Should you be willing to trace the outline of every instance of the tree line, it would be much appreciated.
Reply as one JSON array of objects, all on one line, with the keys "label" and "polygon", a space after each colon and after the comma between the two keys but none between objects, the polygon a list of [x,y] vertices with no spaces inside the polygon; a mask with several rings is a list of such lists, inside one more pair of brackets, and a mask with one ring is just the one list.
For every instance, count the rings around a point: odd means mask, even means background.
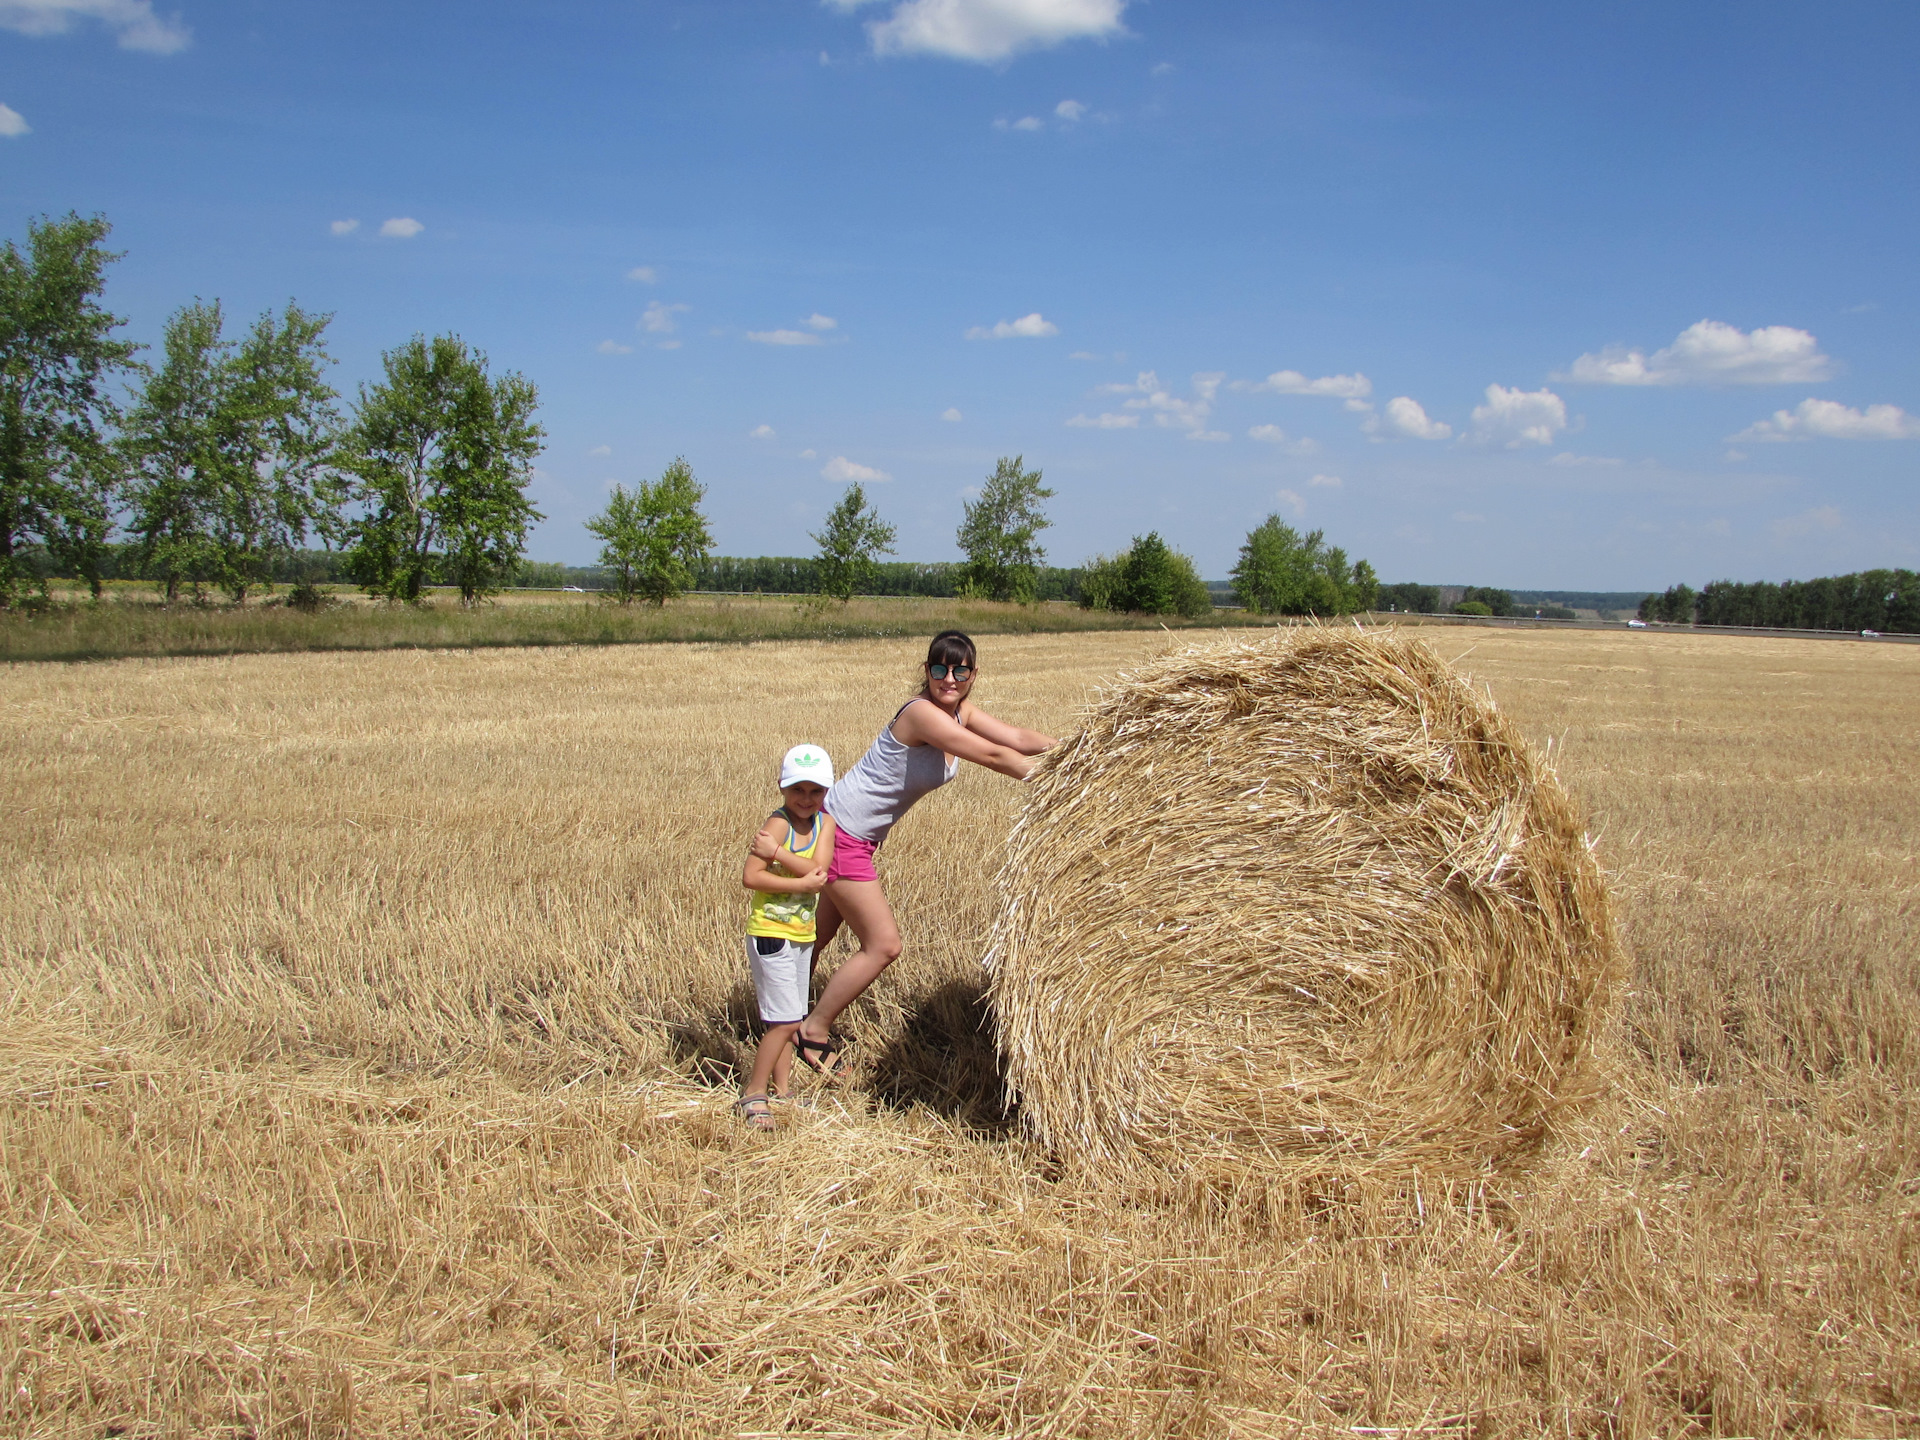
[{"label": "tree line", "polygon": [[[348,576],[371,593],[412,601],[431,583],[456,586],[467,604],[497,588],[519,563],[530,524],[542,517],[524,494],[543,440],[534,385],[518,374],[491,375],[486,357],[453,335],[415,336],[382,356],[382,378],[363,385],[345,414],[326,378],[325,317],[290,303],[233,335],[219,301],[194,300],[168,319],[157,364],[136,360],[137,347],[111,333],[125,323],[100,305],[109,253],[105,220],[71,215],[30,225],[26,247],[0,248],[0,605],[14,605],[46,579],[35,559],[86,581],[97,598],[110,567],[157,581],[168,601],[213,588],[244,604],[312,537],[339,553]],[[112,388],[122,378],[132,383],[124,401]]]},{"label": "tree line", "polygon": [[[289,303],[234,332],[220,302],[196,299],[170,316],[154,363],[114,332],[126,323],[103,307],[109,224],[75,215],[29,224],[26,244],[0,246],[0,609],[47,594],[50,574],[79,577],[98,599],[109,577],[151,579],[170,603],[218,590],[237,603],[296,574],[311,596],[317,569],[393,601],[418,602],[431,586],[454,586],[467,605],[503,587],[523,570],[526,536],[541,515],[525,494],[544,441],[535,386],[519,373],[492,374],[486,356],[455,335],[414,336],[381,356],[381,374],[346,403],[328,382],[327,317]],[[843,601],[858,593],[938,594],[1021,602],[1068,598],[1090,608],[1197,616],[1214,605],[1192,562],[1153,531],[1069,571],[1046,565],[1044,476],[1005,456],[964,506],[955,541],[966,559],[944,566],[887,563],[897,534],[857,484],[849,486],[812,539],[820,548],[808,560],[715,561],[702,486],[681,457],[656,480],[612,488],[606,508],[587,522],[612,599],[658,603],[694,588],[748,588],[731,566],[761,567],[752,579]],[[1264,613],[1337,615],[1372,609],[1380,587],[1371,565],[1271,514],[1245,537],[1231,580],[1239,603]],[[312,542],[331,558],[324,567],[300,561]]]},{"label": "tree line", "polygon": [[1637,612],[1642,620],[1670,623],[1892,633],[1920,633],[1920,574],[1896,567],[1803,581],[1759,582],[1713,581],[1698,592],[1683,583],[1644,598]]}]

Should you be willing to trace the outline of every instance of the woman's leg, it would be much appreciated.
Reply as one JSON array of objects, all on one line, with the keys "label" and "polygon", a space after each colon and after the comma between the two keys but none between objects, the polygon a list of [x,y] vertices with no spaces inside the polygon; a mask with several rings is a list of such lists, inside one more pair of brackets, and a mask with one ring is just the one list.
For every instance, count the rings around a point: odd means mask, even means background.
[{"label": "woman's leg", "polygon": [[860,941],[860,946],[835,971],[810,1014],[801,1023],[800,1034],[811,1040],[826,1041],[832,1023],[900,955],[903,943],[879,881],[836,880],[826,887],[816,918],[816,955],[829,937],[828,924],[836,931],[843,919]]}]

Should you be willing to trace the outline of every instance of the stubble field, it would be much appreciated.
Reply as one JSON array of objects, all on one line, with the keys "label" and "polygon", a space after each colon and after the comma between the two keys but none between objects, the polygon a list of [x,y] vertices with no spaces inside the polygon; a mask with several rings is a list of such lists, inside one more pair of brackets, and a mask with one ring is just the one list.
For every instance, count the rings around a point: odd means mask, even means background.
[{"label": "stubble field", "polygon": [[[1920,1430],[1920,650],[1805,641],[1481,631],[1432,634],[1555,759],[1589,810],[1637,968],[1620,1020],[1616,1096],[1535,1166],[1468,1187],[1217,1194],[1072,1172],[1003,1121],[978,997],[992,874],[1020,789],[976,770],[919,807],[883,859],[909,949],[851,1018],[864,1066],[852,1093],[785,1108],[770,1139],[732,1120],[730,1067],[750,1046],[737,871],[782,749],[807,738],[849,764],[915,682],[916,641],[292,655],[8,667],[0,673],[0,1158],[0,1421],[34,1435],[1910,1435]],[[977,698],[1005,717],[1063,734],[1095,685],[1179,640],[1142,633],[993,638]]]}]

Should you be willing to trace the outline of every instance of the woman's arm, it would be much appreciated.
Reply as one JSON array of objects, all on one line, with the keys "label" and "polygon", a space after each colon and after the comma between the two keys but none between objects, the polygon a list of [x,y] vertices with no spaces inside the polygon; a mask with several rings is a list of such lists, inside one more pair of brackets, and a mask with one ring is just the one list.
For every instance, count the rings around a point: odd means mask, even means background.
[{"label": "woman's arm", "polygon": [[966,728],[998,744],[1014,749],[1027,756],[1037,756],[1052,748],[1056,743],[1055,739],[1042,733],[1008,724],[969,704],[962,707],[962,722]]},{"label": "woman's arm", "polygon": [[1011,745],[1002,744],[961,725],[932,702],[910,705],[893,722],[892,730],[895,738],[905,745],[931,745],[949,754],[1017,779],[1025,779],[1031,764],[1026,754]]}]

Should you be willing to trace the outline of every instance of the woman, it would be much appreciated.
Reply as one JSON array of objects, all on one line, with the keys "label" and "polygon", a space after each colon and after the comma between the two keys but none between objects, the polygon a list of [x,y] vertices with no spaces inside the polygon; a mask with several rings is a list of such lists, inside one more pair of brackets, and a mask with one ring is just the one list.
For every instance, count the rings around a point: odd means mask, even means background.
[{"label": "woman", "polygon": [[816,955],[821,954],[845,922],[859,939],[859,948],[839,966],[794,1038],[801,1061],[836,1080],[844,1074],[843,1043],[831,1035],[831,1024],[901,954],[902,940],[872,860],[890,829],[916,800],[954,778],[963,759],[1018,779],[1026,779],[1034,757],[1054,746],[1050,736],[1004,723],[974,706],[968,698],[978,673],[974,642],[960,631],[944,631],[930,642],[921,691],[904,705],[866,753],[828,792],[825,808],[836,825],[836,843],[816,917]]}]

